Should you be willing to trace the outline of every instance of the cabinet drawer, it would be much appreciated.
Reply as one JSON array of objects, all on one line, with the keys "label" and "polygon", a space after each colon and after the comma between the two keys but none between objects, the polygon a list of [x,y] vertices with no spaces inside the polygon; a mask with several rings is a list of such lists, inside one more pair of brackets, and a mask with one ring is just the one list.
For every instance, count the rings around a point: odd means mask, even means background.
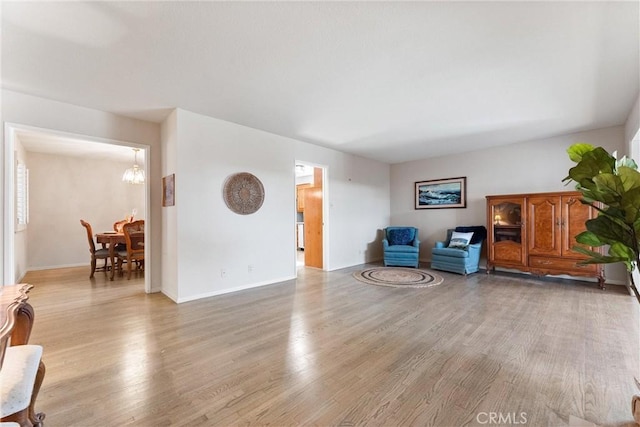
[{"label": "cabinet drawer", "polygon": [[576,259],[543,257],[529,256],[529,266],[532,268],[551,269],[561,271],[568,271],[566,272],[574,271],[591,272],[595,274],[598,270],[598,264],[579,265],[580,260]]}]

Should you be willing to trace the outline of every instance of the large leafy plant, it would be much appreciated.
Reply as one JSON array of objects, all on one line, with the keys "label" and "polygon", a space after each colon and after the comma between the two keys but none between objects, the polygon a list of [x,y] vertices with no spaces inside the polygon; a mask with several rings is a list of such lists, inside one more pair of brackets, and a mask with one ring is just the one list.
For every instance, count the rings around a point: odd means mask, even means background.
[{"label": "large leafy plant", "polygon": [[568,148],[569,158],[577,164],[569,170],[569,174],[563,182],[575,181],[577,190],[583,194],[582,203],[590,205],[599,211],[598,217],[586,221],[586,230],[576,237],[576,242],[593,247],[609,246],[607,255],[590,250],[582,246],[574,246],[573,250],[589,256],[583,263],[588,264],[625,263],[629,276],[630,286],[640,303],[640,296],[632,274],[640,263],[640,173],[635,161],[625,156],[620,159],[616,159],[616,153],[610,154],[604,149],[583,143],[577,143]]}]

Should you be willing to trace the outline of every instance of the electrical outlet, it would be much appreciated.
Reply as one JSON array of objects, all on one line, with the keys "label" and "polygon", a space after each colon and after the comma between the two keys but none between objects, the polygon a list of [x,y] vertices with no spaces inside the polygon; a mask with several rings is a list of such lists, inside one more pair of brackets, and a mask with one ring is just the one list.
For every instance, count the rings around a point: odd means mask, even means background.
[{"label": "electrical outlet", "polygon": [[248,272],[250,273],[254,270],[254,266],[250,264],[248,266]]},{"label": "electrical outlet", "polygon": [[221,278],[225,278],[227,277],[227,273],[226,269],[221,269],[220,272]]}]

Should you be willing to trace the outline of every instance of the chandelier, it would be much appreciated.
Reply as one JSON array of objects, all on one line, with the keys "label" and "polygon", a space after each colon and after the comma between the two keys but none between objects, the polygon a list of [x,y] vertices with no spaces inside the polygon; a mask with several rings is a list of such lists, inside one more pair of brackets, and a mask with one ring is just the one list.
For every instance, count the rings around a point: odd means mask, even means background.
[{"label": "chandelier", "polygon": [[134,164],[132,168],[128,168],[123,174],[122,181],[132,184],[141,184],[145,182],[145,174],[144,170],[140,168],[137,162],[137,154],[139,150],[138,148],[134,148]]}]

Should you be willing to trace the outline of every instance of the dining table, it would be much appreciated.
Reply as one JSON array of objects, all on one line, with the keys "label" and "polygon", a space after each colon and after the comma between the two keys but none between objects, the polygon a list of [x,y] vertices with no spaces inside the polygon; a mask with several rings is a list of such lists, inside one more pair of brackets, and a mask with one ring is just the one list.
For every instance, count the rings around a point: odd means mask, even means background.
[{"label": "dining table", "polygon": [[121,233],[113,231],[107,231],[109,232],[96,233],[96,241],[104,246],[108,244],[110,263],[111,261],[111,269],[110,280],[114,281],[115,269],[115,248],[117,244],[125,244],[125,238],[124,233]]}]

